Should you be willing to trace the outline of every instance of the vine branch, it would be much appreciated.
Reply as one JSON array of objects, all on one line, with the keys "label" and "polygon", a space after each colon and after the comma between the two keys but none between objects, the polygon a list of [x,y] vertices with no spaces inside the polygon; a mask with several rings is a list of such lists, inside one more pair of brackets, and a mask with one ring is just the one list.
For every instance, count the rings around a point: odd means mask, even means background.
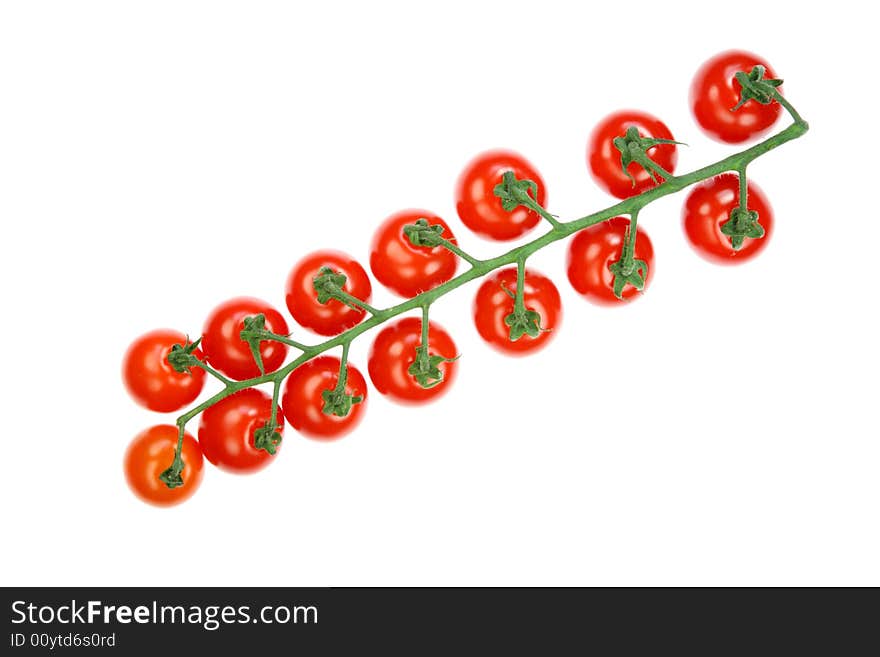
[{"label": "vine branch", "polygon": [[[298,343],[281,336],[259,336],[288,344],[302,351],[295,359],[274,372],[238,382],[224,380],[225,387],[210,398],[180,416],[176,423],[182,433],[186,423],[210,406],[240,390],[272,382],[275,387],[273,410],[276,403],[278,387],[285,377],[305,362],[337,346],[343,346],[342,368],[345,368],[349,344],[358,336],[405,312],[418,309],[427,315],[427,309],[434,301],[465,284],[507,265],[524,263],[529,256],[550,244],[566,238],[579,231],[619,215],[631,216],[634,233],[635,220],[640,210],[654,201],[725,172],[744,172],[749,163],[772,150],[805,134],[809,127],[787,100],[777,93],[773,96],[790,114],[794,123],[776,134],[742,151],[689,173],[669,177],[662,183],[642,193],[619,202],[604,209],[568,222],[560,222],[535,203],[535,209],[553,226],[548,232],[529,242],[488,260],[478,260],[467,255],[456,246],[445,240],[443,245],[470,263],[472,268],[436,287],[386,309],[376,309],[353,297],[334,289],[331,295],[350,305],[359,306],[371,314],[364,321],[348,330],[321,343],[311,346]],[[340,372],[340,381],[344,387],[344,372]],[[520,275],[517,283],[521,284],[524,277]]]}]

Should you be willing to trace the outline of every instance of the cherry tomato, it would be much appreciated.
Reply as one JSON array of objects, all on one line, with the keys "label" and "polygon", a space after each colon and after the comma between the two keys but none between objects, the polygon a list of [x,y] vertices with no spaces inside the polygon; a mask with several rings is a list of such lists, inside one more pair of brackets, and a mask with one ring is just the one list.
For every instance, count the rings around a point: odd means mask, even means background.
[{"label": "cherry tomato", "polygon": [[[273,456],[266,451],[255,447],[255,430],[266,425],[271,418],[271,398],[261,391],[254,388],[246,388],[225,398],[203,411],[198,432],[198,440],[205,457],[209,462],[223,470],[234,473],[252,473],[263,468],[273,460]],[[276,418],[277,430],[283,434],[284,421],[279,408]]]},{"label": "cherry tomato", "polygon": [[730,217],[730,211],[739,205],[739,180],[738,175],[727,173],[703,182],[693,187],[684,204],[682,216],[683,227],[690,244],[699,255],[712,262],[723,264],[738,264],[754,257],[765,248],[773,232],[773,213],[768,200],[759,187],[754,182],[748,181],[748,209],[758,212],[758,221],[766,232],[761,239],[745,238],[739,251],[733,249],[730,237],[721,232],[721,227]]},{"label": "cherry tomato", "polygon": [[432,248],[414,246],[403,232],[404,226],[414,223],[422,217],[431,225],[439,225],[443,227],[442,237],[455,244],[455,238],[449,226],[438,216],[425,210],[412,209],[396,213],[387,218],[375,233],[371,247],[370,268],[377,280],[400,296],[411,297],[440,285],[453,277],[457,267],[457,256],[441,245]]},{"label": "cherry tomato", "polygon": [[730,111],[740,100],[741,87],[734,74],[740,71],[749,73],[755,65],[763,65],[766,69],[765,78],[776,78],[775,73],[764,60],[753,54],[743,51],[732,50],[718,54],[704,63],[694,76],[690,90],[690,103],[692,112],[698,124],[711,138],[728,143],[740,143],[767,131],[778,118],[781,108],[777,102],[763,105],[754,100],[750,100],[734,111]]},{"label": "cherry tomato", "polygon": [[137,435],[128,447],[124,459],[124,470],[127,481],[134,494],[143,501],[158,506],[171,506],[182,502],[190,497],[200,485],[203,474],[203,457],[198,443],[189,433],[185,433],[181,454],[184,465],[181,474],[184,484],[176,488],[168,488],[159,478],[160,474],[170,467],[173,461],[178,438],[178,428],[173,425],[156,425]]},{"label": "cherry tomato", "polygon": [[516,292],[518,274],[516,266],[497,271],[485,279],[478,290],[473,304],[473,315],[478,332],[485,341],[500,351],[508,354],[519,355],[535,351],[545,346],[558,330],[562,316],[561,299],[557,289],[552,280],[533,270],[526,269],[526,275],[524,285],[524,301],[526,309],[536,311],[541,317],[540,325],[543,330],[535,337],[524,335],[514,342],[509,339],[510,329],[505,323],[505,318],[514,311],[514,300],[505,290]]},{"label": "cherry tomato", "polygon": [[[193,402],[199,395],[204,385],[205,371],[197,367],[192,367],[189,373],[179,373],[173,369],[167,360],[168,355],[175,344],[186,345],[187,337],[182,333],[168,329],[159,329],[147,333],[136,339],[129,347],[123,359],[123,380],[128,391],[137,403],[151,410],[161,412],[169,412],[177,410]],[[201,360],[204,354],[197,348],[191,353]]]},{"label": "cherry tomato", "polygon": [[[577,233],[570,243],[567,262],[567,275],[574,289],[590,301],[599,305],[615,305],[631,301],[639,292],[634,286],[627,284],[622,291],[622,301],[613,294],[613,276],[609,266],[620,259],[622,252],[629,221],[622,217],[617,217],[587,228]],[[637,226],[634,258],[645,261],[648,267],[645,290],[652,280],[654,267],[654,255],[652,243],[641,226]]]},{"label": "cherry tomato", "polygon": [[[421,345],[421,330],[422,324],[420,318],[408,317],[389,325],[376,336],[371,349],[368,362],[368,370],[370,378],[378,391],[401,403],[419,404],[437,399],[444,394],[451,384],[456,370],[456,361],[444,361],[436,364],[442,376],[437,384],[429,388],[422,387],[408,370],[415,361],[417,348]],[[429,354],[451,359],[458,356],[455,344],[447,332],[434,322],[429,322]]]},{"label": "cherry tomato", "polygon": [[[587,158],[590,170],[596,182],[604,189],[617,198],[624,199],[641,193],[657,185],[643,166],[635,162],[629,163],[627,170],[635,180],[635,184],[623,171],[621,161],[621,152],[612,144],[615,138],[624,136],[629,127],[636,127],[642,137],[658,139],[674,139],[668,127],[656,117],[645,112],[633,110],[622,110],[608,115],[595,127],[588,141]],[[677,149],[675,144],[661,144],[648,149],[646,153],[653,161],[669,173],[674,173],[677,157]]]},{"label": "cherry tomato", "polygon": [[538,214],[521,206],[510,212],[504,211],[500,199],[494,195],[494,187],[500,182],[505,171],[513,171],[517,179],[526,179],[534,181],[538,187],[536,199],[539,205],[546,207],[546,187],[542,178],[533,165],[517,153],[506,150],[490,150],[479,155],[469,162],[458,179],[455,194],[457,212],[463,223],[474,232],[484,237],[502,241],[518,238],[533,228],[541,221]]},{"label": "cherry tomato", "polygon": [[347,376],[345,390],[347,394],[363,397],[363,401],[353,405],[349,413],[344,417],[323,413],[324,400],[322,394],[324,390],[334,390],[338,382],[340,359],[332,356],[319,356],[294,369],[286,380],[281,403],[285,417],[292,427],[307,437],[323,440],[333,440],[339,438],[353,430],[360,422],[366,406],[367,394],[366,382],[360,371],[349,363],[347,369]]},{"label": "cherry tomato", "polygon": [[[246,317],[264,314],[266,330],[279,335],[287,335],[289,331],[286,321],[282,315],[265,301],[249,297],[237,297],[222,303],[213,310],[206,321],[201,345],[208,363],[227,376],[235,380],[243,380],[260,376],[261,372],[250,350],[249,344],[240,338],[240,332],[244,328],[243,321]],[[260,346],[260,352],[266,374],[275,371],[284,363],[287,352],[287,345],[274,341],[263,341]]]},{"label": "cherry tomato", "polygon": [[351,307],[336,299],[331,299],[325,304],[319,303],[313,282],[322,267],[327,267],[346,276],[343,291],[367,303],[371,300],[372,288],[368,275],[361,265],[349,255],[338,251],[322,250],[310,254],[299,261],[289,274],[286,285],[286,304],[291,314],[299,324],[321,335],[329,336],[338,334],[358,324],[366,314],[366,310]]}]

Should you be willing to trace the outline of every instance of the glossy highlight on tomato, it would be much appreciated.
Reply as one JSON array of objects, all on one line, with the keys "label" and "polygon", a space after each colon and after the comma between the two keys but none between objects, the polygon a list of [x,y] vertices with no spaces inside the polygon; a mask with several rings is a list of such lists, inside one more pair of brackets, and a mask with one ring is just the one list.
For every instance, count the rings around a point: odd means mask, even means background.
[{"label": "glossy highlight on tomato", "polygon": [[751,181],[747,181],[748,209],[758,212],[758,221],[766,233],[759,239],[745,238],[740,250],[734,250],[729,236],[721,233],[721,226],[729,220],[731,211],[739,205],[739,177],[728,172],[692,187],[683,207],[682,223],[685,234],[690,244],[699,255],[710,262],[729,265],[742,263],[755,257],[766,247],[774,229],[774,217],[769,201],[760,188]]},{"label": "glossy highlight on tomato", "polygon": [[[198,432],[198,440],[205,458],[212,464],[225,471],[238,474],[252,473],[262,469],[274,459],[273,455],[264,450],[255,447],[255,430],[266,425],[271,418],[271,397],[256,388],[247,388],[230,395],[203,411]],[[284,421],[279,408],[276,419],[277,429],[283,435]],[[276,456],[281,447],[282,442],[276,448]]]},{"label": "glossy highlight on tomato", "polygon": [[347,368],[346,393],[364,398],[361,402],[353,405],[347,416],[343,417],[323,413],[323,390],[334,390],[338,382],[340,359],[332,356],[319,356],[294,369],[287,378],[284,386],[281,404],[285,417],[294,429],[308,437],[320,440],[333,440],[341,437],[353,430],[360,422],[365,411],[367,400],[367,387],[365,379],[358,369],[349,363]]},{"label": "glossy highlight on tomato", "polygon": [[[439,362],[438,367],[442,375],[440,382],[429,388],[422,387],[408,371],[415,360],[417,347],[421,345],[422,322],[419,318],[409,317],[390,324],[377,335],[372,345],[368,362],[368,372],[371,380],[379,393],[386,395],[398,402],[408,404],[419,404],[435,400],[444,394],[453,383],[458,361]],[[436,323],[429,322],[428,342],[430,354],[452,359],[458,356],[456,346],[450,335]]]},{"label": "glossy highlight on tomato", "polygon": [[[276,309],[266,302],[252,297],[237,297],[220,304],[210,314],[205,324],[201,346],[208,363],[222,373],[234,380],[244,380],[260,376],[261,372],[250,350],[249,344],[241,339],[240,332],[244,328],[243,321],[246,317],[262,314],[265,316],[265,329],[279,335],[287,335],[289,330],[285,319]],[[287,352],[287,345],[274,341],[263,341],[259,348],[266,374],[275,371],[284,363]]]},{"label": "glossy highlight on tomato", "polygon": [[752,99],[745,103],[735,111],[731,111],[741,99],[741,84],[734,78],[737,72],[749,73],[757,64],[766,68],[765,78],[777,78],[768,63],[753,53],[737,50],[730,50],[716,55],[704,63],[695,74],[690,89],[690,102],[691,110],[698,124],[711,137],[724,143],[742,143],[765,132],[777,121],[782,107],[776,102],[764,105]]},{"label": "glossy highlight on tomato", "polygon": [[473,317],[480,336],[491,346],[504,353],[512,355],[523,355],[534,352],[546,346],[559,329],[562,317],[561,297],[554,283],[548,278],[535,270],[525,269],[524,300],[526,309],[533,310],[540,314],[542,331],[535,337],[524,335],[514,342],[509,339],[510,329],[505,323],[505,318],[514,311],[514,300],[505,290],[516,293],[518,274],[516,266],[499,270],[485,279],[477,291],[473,306]]},{"label": "glossy highlight on tomato", "polygon": [[[609,266],[621,258],[626,232],[630,221],[622,217],[616,217],[589,227],[578,232],[571,241],[568,252],[567,265],[567,275],[574,289],[591,302],[600,305],[612,306],[628,302],[637,297],[640,293],[634,286],[627,284],[622,291],[622,300],[614,296],[613,287],[614,278]],[[634,258],[647,262],[648,270],[645,285],[646,290],[653,278],[654,264],[654,253],[652,244],[647,234],[641,227],[637,225]]]},{"label": "glossy highlight on tomato", "polygon": [[[618,198],[625,199],[643,192],[657,185],[643,166],[635,162],[629,164],[626,169],[635,180],[635,185],[623,170],[620,151],[612,144],[615,138],[624,136],[628,128],[636,127],[642,137],[658,139],[674,139],[670,130],[660,119],[646,112],[635,110],[621,110],[608,115],[595,127],[588,140],[587,157],[589,168],[594,179],[605,191]],[[654,162],[672,175],[677,162],[677,146],[673,144],[661,144],[648,149],[646,153]]]},{"label": "glossy highlight on tomato", "polygon": [[178,437],[178,428],[173,425],[156,425],[137,435],[129,445],[124,457],[124,471],[126,479],[133,493],[144,502],[157,506],[171,506],[182,502],[191,497],[200,485],[203,475],[203,456],[198,443],[189,433],[185,433],[181,453],[184,466],[182,471],[183,485],[175,488],[168,488],[164,482],[160,481],[159,476],[173,463]]},{"label": "glossy highlight on tomato", "polygon": [[293,267],[286,282],[285,293],[286,304],[293,318],[302,326],[320,335],[329,336],[336,335],[356,325],[364,318],[366,311],[360,308],[353,308],[336,299],[330,299],[325,305],[318,301],[313,281],[323,267],[328,267],[335,272],[342,273],[347,278],[342,290],[360,300],[368,303],[371,299],[372,287],[366,271],[354,258],[340,251],[330,250],[321,250],[312,253],[303,258]]},{"label": "glossy highlight on tomato", "polygon": [[[129,393],[136,402],[152,411],[163,412],[176,411],[194,401],[202,391],[206,372],[198,367],[192,367],[189,373],[180,373],[174,370],[166,358],[175,344],[187,345],[187,337],[182,333],[169,329],[158,329],[140,336],[130,346],[124,356],[122,370],[124,383]],[[198,348],[192,352],[195,357],[203,360],[203,353]]]},{"label": "glossy highlight on tomato", "polygon": [[398,212],[387,218],[380,226],[374,235],[371,247],[370,268],[377,280],[400,296],[409,298],[431,289],[454,277],[459,257],[442,246],[430,247],[414,246],[403,232],[403,227],[423,218],[431,225],[439,225],[443,227],[442,237],[455,244],[455,237],[447,223],[437,215],[426,210],[412,209]]},{"label": "glossy highlight on tomato", "polygon": [[494,195],[494,187],[501,182],[503,174],[507,171],[512,171],[518,179],[532,180],[538,187],[536,200],[541,207],[546,207],[546,185],[535,167],[522,156],[514,151],[497,149],[481,153],[468,163],[457,181],[455,196],[457,213],[465,225],[480,236],[501,241],[514,239],[523,235],[536,226],[541,219],[538,214],[521,206],[510,212],[505,211],[499,198]]}]

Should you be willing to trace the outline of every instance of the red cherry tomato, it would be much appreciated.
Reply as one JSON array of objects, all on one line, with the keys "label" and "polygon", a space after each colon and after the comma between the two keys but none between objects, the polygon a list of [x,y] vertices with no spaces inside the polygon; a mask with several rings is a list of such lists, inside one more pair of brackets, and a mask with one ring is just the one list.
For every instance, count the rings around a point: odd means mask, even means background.
[{"label": "red cherry tomato", "polygon": [[[261,373],[247,343],[240,338],[240,333],[243,328],[243,320],[247,317],[261,314],[265,315],[265,329],[279,335],[287,335],[289,331],[287,324],[282,315],[265,301],[249,297],[238,297],[222,303],[213,310],[206,321],[201,345],[208,363],[227,376],[235,380],[243,380],[260,376]],[[266,374],[275,371],[284,363],[287,352],[286,345],[273,341],[263,341],[259,348]]]},{"label": "red cherry tomato", "polygon": [[443,226],[442,237],[455,244],[455,238],[449,226],[438,216],[425,210],[412,209],[395,213],[385,220],[373,237],[370,259],[370,268],[377,280],[400,296],[411,297],[440,285],[453,277],[457,267],[457,256],[442,246],[430,248],[414,246],[403,232],[404,226],[415,223],[420,218],[426,219],[429,224]]},{"label": "red cherry tomato", "polygon": [[517,179],[533,180],[538,186],[536,202],[546,208],[546,187],[542,178],[533,165],[517,153],[505,150],[492,150],[480,154],[468,163],[457,182],[455,194],[457,212],[463,223],[470,229],[481,236],[497,240],[510,240],[521,236],[536,226],[541,219],[538,214],[521,206],[510,212],[504,211],[500,199],[494,195],[494,187],[500,182],[505,171],[513,171]]},{"label": "red cherry tomato", "polygon": [[[205,457],[209,462],[223,470],[234,473],[252,473],[263,468],[273,460],[273,455],[264,450],[255,447],[255,430],[266,425],[271,418],[271,397],[254,388],[247,388],[225,398],[203,411],[198,432],[198,440]],[[276,417],[277,430],[282,433],[284,424],[280,409]]]},{"label": "red cherry tomato", "polygon": [[501,352],[514,355],[523,355],[537,350],[545,346],[558,330],[562,316],[561,299],[557,289],[552,280],[533,270],[527,269],[524,287],[524,300],[526,309],[537,311],[541,318],[540,326],[543,330],[535,337],[524,335],[514,342],[509,339],[510,329],[505,323],[505,318],[514,311],[514,300],[505,290],[516,292],[518,275],[517,268],[513,267],[496,271],[493,275],[486,278],[478,290],[473,304],[473,315],[478,332],[484,340]]},{"label": "red cherry tomato", "polygon": [[730,217],[730,213],[739,203],[739,180],[738,175],[727,173],[703,182],[693,187],[684,204],[682,216],[683,227],[690,244],[699,255],[712,262],[723,264],[738,264],[754,257],[765,248],[772,234],[774,225],[773,214],[768,199],[754,182],[748,181],[748,209],[758,212],[758,221],[766,232],[761,239],[745,238],[739,251],[733,249],[730,237],[721,232],[721,227]]},{"label": "red cherry tomato", "polygon": [[704,63],[694,76],[690,90],[690,103],[692,112],[698,124],[711,138],[728,143],[740,143],[767,131],[778,118],[782,107],[776,102],[763,105],[754,100],[749,100],[733,113],[732,109],[740,101],[741,86],[734,76],[739,71],[749,73],[755,65],[763,65],[766,69],[765,78],[776,78],[775,73],[765,61],[756,55],[743,51],[731,50],[718,54]]},{"label": "red cherry tomato", "polygon": [[[193,402],[199,395],[204,385],[205,371],[197,367],[192,367],[189,373],[179,373],[173,369],[167,360],[168,355],[175,344],[186,345],[187,337],[182,333],[168,329],[159,329],[147,333],[136,339],[129,347],[123,359],[123,380],[128,391],[137,403],[151,410],[161,412],[169,412],[177,410]],[[192,354],[201,360],[204,354],[197,348]]]},{"label": "red cherry tomato", "polygon": [[286,304],[291,314],[300,325],[321,335],[329,336],[338,334],[358,324],[364,317],[366,313],[363,309],[351,307],[336,299],[331,299],[325,304],[319,304],[313,282],[322,267],[327,267],[346,276],[346,281],[343,287],[343,291],[369,304],[372,292],[371,284],[366,272],[360,264],[350,256],[338,251],[322,250],[310,254],[299,261],[289,274],[286,285]]},{"label": "red cherry tomato", "polygon": [[[371,349],[368,362],[368,370],[370,378],[378,391],[401,403],[417,404],[435,400],[444,394],[451,384],[456,370],[456,361],[440,362],[437,366],[442,375],[440,382],[429,388],[422,387],[408,371],[409,367],[415,362],[416,350],[421,344],[421,319],[412,317],[408,317],[389,325],[376,336]],[[447,332],[434,322],[429,322],[429,331],[428,338],[430,354],[452,359],[458,355],[455,344]]]},{"label": "red cherry tomato", "polygon": [[142,432],[130,443],[124,458],[124,470],[127,481],[134,494],[143,501],[158,506],[171,506],[182,502],[190,497],[200,485],[203,474],[203,457],[198,443],[189,433],[185,433],[181,454],[184,464],[181,474],[184,484],[176,488],[168,488],[159,478],[160,474],[170,467],[173,461],[178,438],[178,428],[172,425],[156,425]]},{"label": "red cherry tomato", "polygon": [[[633,110],[623,110],[608,115],[595,127],[588,141],[587,158],[591,173],[598,184],[609,193],[622,200],[641,193],[657,185],[644,167],[634,161],[629,164],[627,170],[635,180],[635,185],[623,171],[621,161],[621,152],[613,145],[613,139],[624,136],[629,127],[636,127],[642,137],[658,139],[675,139],[665,124],[657,118],[645,112]],[[677,157],[677,149],[675,144],[661,144],[647,149],[647,155],[657,164],[670,173],[674,173]]]},{"label": "red cherry tomato", "polygon": [[307,437],[323,440],[331,440],[339,438],[351,431],[359,424],[365,409],[367,398],[367,388],[365,379],[358,369],[349,363],[345,390],[347,394],[363,397],[363,401],[353,405],[347,416],[341,417],[323,413],[324,400],[322,396],[323,390],[334,390],[337,384],[341,360],[332,356],[319,356],[294,369],[286,380],[281,403],[285,417],[292,427]]},{"label": "red cherry tomato", "polygon": [[[640,293],[634,286],[627,284],[622,291],[622,301],[613,294],[613,276],[609,266],[620,259],[622,252],[629,221],[622,217],[616,217],[582,230],[575,235],[570,244],[568,253],[567,270],[568,277],[574,289],[590,301],[599,305],[617,305],[631,300]],[[652,243],[641,226],[637,226],[634,258],[645,261],[648,267],[645,290],[652,280],[654,267],[654,255]]]}]

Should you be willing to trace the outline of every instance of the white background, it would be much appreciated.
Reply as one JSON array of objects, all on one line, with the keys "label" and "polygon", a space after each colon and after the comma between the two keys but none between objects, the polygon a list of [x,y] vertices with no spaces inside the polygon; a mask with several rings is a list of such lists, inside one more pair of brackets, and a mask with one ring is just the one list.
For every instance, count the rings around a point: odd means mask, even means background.
[{"label": "white background", "polygon": [[[878,372],[876,159],[873,27],[852,3],[838,2],[825,12],[764,2],[708,9],[705,3],[508,2],[427,3],[111,2],[4,2],[0,11],[0,215],[2,223],[2,441],[0,582],[7,585],[392,585],[879,584],[877,373]],[[774,240],[758,260],[738,268],[715,268],[691,253],[680,230],[681,194],[656,202],[640,216],[658,252],[654,282],[646,297],[623,309],[594,308],[572,293],[564,273],[565,244],[546,248],[530,264],[556,279],[566,315],[550,348],[521,360],[501,356],[480,342],[469,316],[474,284],[439,301],[433,317],[452,332],[463,355],[457,385],[441,402],[420,409],[398,407],[373,392],[362,428],[335,444],[317,444],[289,432],[278,460],[256,477],[236,477],[209,468],[197,496],[176,509],[151,509],[126,489],[120,462],[129,439],[150,424],[174,420],[136,408],[120,384],[119,361],[129,341],[146,330],[167,325],[196,335],[213,305],[239,293],[262,297],[282,308],[284,276],[299,257],[318,247],[340,247],[366,262],[370,237],[379,220],[402,207],[426,207],[450,221],[462,245],[481,257],[509,248],[470,236],[455,215],[451,191],[462,164],[484,148],[518,149],[537,165],[547,182],[551,212],[572,219],[610,204],[586,173],[584,141],[597,119],[622,106],[659,114],[683,142],[678,171],[691,170],[734,151],[703,136],[688,114],[687,95],[691,74],[706,57],[732,46],[762,53],[786,80],[785,93],[813,126],[809,135],[758,160],[750,171],[771,199],[778,223]],[[353,346],[353,363],[365,370],[369,336]],[[395,300],[376,286],[376,305]]]}]

